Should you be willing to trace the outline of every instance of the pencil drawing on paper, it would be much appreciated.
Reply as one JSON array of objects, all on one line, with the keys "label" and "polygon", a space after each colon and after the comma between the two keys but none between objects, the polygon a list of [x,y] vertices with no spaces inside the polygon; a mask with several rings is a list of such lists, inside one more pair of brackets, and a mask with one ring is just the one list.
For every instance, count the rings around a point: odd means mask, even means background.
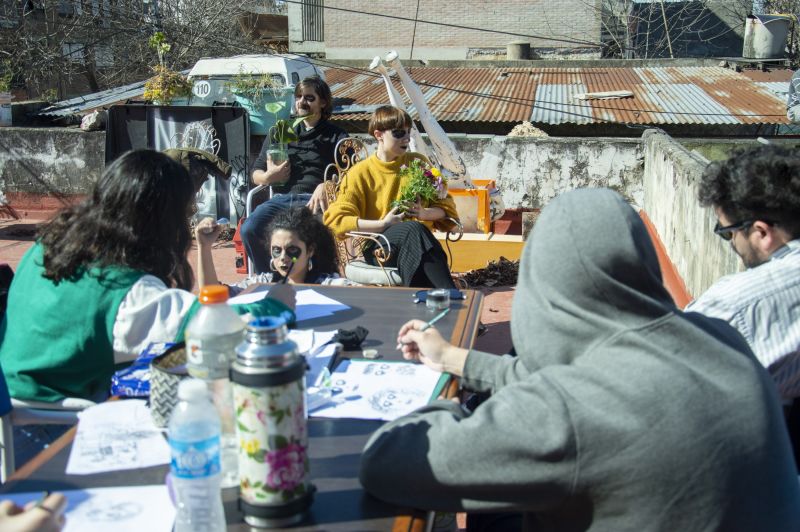
[{"label": "pencil drawing on paper", "polygon": [[385,415],[391,415],[404,413],[408,410],[408,406],[424,398],[423,394],[420,390],[410,389],[383,389],[378,391],[369,397],[368,401],[371,407],[378,412]]},{"label": "pencil drawing on paper", "polygon": [[134,501],[122,501],[111,503],[100,501],[94,501],[94,504],[90,504],[85,510],[85,515],[88,520],[95,522],[113,522],[130,520],[135,518],[142,514],[143,510],[142,505]]}]

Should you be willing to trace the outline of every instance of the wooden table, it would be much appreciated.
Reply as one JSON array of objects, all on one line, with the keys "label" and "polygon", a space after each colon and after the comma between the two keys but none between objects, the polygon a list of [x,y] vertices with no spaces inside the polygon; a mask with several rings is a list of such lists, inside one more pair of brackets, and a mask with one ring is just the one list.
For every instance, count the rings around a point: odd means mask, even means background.
[{"label": "wooden table", "polygon": [[[364,492],[357,478],[361,452],[370,434],[381,425],[379,421],[322,419],[309,419],[309,450],[312,481],[317,489],[312,506],[303,521],[290,530],[318,530],[341,531],[364,530],[423,531],[425,524],[424,513],[396,507],[375,499]],[[361,348],[376,348],[383,359],[400,361],[401,357],[395,348],[397,331],[402,323],[413,318],[428,320],[435,315],[422,304],[413,304],[415,289],[366,287],[327,287],[313,286],[316,290],[351,307],[332,316],[299,322],[298,328],[312,328],[320,330],[352,329],[359,325],[368,329],[370,333]],[[5,492],[82,489],[93,487],[131,486],[162,483],[168,470],[168,465],[136,470],[117,471],[84,476],[66,475],[65,469],[75,432],[75,427],[17,471],[0,491]],[[454,345],[469,348],[475,338],[484,296],[479,292],[467,290],[465,300],[451,302],[452,311],[435,325]],[[222,490],[229,531],[251,530],[243,521],[237,507],[238,487]],[[361,357],[360,352],[343,352],[345,357]]]}]

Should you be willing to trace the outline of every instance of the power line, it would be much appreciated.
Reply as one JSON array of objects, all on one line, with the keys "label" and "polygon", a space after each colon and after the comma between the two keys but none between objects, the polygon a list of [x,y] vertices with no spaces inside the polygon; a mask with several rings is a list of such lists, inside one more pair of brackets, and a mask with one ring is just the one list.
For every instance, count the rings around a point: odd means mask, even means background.
[{"label": "power line", "polygon": [[[630,123],[593,116],[593,111],[613,110],[637,113],[701,116],[726,116],[755,118],[760,117],[771,117],[784,116],[780,114],[748,114],[680,112],[607,106],[598,106],[575,103],[557,102],[516,97],[502,96],[448,87],[425,82],[416,82],[422,86],[487,99],[516,104],[531,105],[533,109],[547,110],[601,122],[629,125]],[[363,68],[353,67],[328,60],[315,60],[308,58],[299,58],[311,64],[317,64],[340,70],[354,72],[378,78],[380,75]],[[251,49],[243,46],[241,42],[230,39],[223,40],[216,36],[207,36],[208,40],[222,44],[230,48],[238,48],[243,51],[251,51]],[[116,31],[98,39],[73,52],[80,51],[88,47],[123,33],[132,34],[139,34],[136,30],[121,28]],[[403,17],[359,12],[343,8],[326,7],[326,9],[332,9],[410,21],[418,20]],[[563,106],[575,107],[588,111],[588,114],[577,113],[560,108]],[[492,32],[496,31],[424,21],[419,22],[435,24]],[[182,34],[178,33],[177,37],[173,37],[173,42],[178,43],[182,42]],[[298,0],[287,0],[287,3],[306,4]],[[547,105],[557,106],[555,108],[545,106]]]},{"label": "power line", "polygon": [[[565,39],[532,34],[527,34],[454,24],[436,21],[422,20],[415,18],[404,17],[395,15],[389,15],[346,8],[323,5],[323,9],[357,14],[403,21],[419,23],[451,28],[499,34],[534,39],[540,39],[571,44],[579,44],[592,47],[602,47],[602,43],[591,41],[571,39]],[[306,5],[320,7],[315,4],[301,0],[284,0],[289,4]]]}]

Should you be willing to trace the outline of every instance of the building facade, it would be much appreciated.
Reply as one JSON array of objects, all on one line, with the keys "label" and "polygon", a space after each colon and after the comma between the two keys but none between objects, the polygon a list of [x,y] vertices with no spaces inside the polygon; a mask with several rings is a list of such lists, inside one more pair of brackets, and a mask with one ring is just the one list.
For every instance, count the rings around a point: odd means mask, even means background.
[{"label": "building facade", "polygon": [[327,59],[367,59],[394,49],[403,59],[442,60],[491,59],[505,58],[507,44],[518,41],[529,43],[532,51],[531,58],[591,58],[600,56],[601,0],[500,0],[492,3],[481,0],[399,2],[392,0],[307,0],[301,3],[289,3],[289,48],[291,52],[324,54]]}]

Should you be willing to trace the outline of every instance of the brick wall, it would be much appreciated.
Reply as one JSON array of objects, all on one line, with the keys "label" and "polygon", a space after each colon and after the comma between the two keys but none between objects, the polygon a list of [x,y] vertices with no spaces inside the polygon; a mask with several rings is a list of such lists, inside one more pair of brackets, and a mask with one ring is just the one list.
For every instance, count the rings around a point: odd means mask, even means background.
[{"label": "brick wall", "polygon": [[[482,0],[445,1],[441,0],[420,0],[418,19],[528,35],[537,35],[598,43],[600,38],[599,0],[500,0],[493,2]],[[414,22],[396,20],[368,15],[364,12],[404,17],[414,19],[417,2],[399,2],[395,0],[326,0],[325,5],[329,8],[342,8],[361,12],[356,13],[325,9],[325,47],[344,48],[399,48],[410,47],[414,28]],[[512,41],[520,39],[529,41],[535,47],[562,47],[571,48],[581,46],[544,39],[529,39],[503,34],[418,23],[414,43],[415,48],[486,47],[501,47]]]}]

